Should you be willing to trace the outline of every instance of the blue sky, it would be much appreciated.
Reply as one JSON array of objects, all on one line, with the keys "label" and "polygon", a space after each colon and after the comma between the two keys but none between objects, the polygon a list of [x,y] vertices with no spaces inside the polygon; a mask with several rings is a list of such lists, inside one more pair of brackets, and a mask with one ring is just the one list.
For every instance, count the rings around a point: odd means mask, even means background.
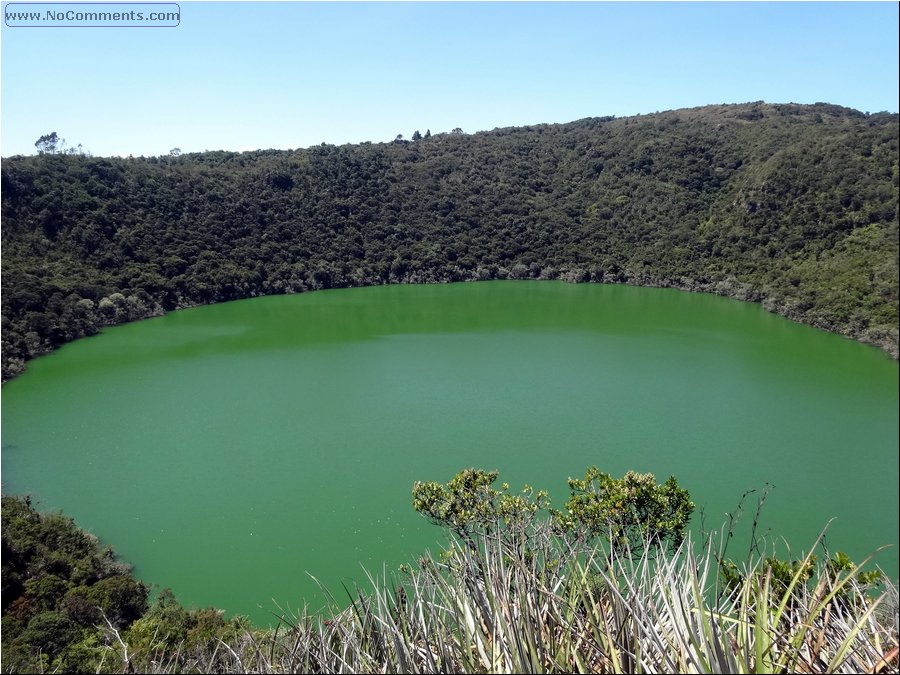
[{"label": "blue sky", "polygon": [[176,28],[2,28],[0,54],[0,155],[33,154],[35,139],[51,130],[98,155],[159,155],[177,146],[186,151],[305,147],[322,143],[380,142],[428,129],[435,133],[460,127],[467,132],[546,122],[565,122],[589,116],[621,116],[716,103],[755,101],[814,103],[821,100],[867,111],[898,111],[898,3],[856,3],[721,3],[403,2],[397,3],[181,2],[181,24]]}]

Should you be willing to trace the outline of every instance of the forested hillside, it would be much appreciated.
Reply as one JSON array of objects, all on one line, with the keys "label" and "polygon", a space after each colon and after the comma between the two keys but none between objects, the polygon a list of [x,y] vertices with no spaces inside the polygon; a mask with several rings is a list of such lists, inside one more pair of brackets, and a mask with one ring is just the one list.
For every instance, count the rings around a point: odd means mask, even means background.
[{"label": "forested hillside", "polygon": [[414,141],[316,147],[295,151],[219,152],[127,159],[48,154],[2,160],[2,363],[4,380],[21,372],[27,359],[108,325],[193,305],[267,294],[370,284],[502,278],[542,278],[668,286],[713,292],[755,301],[780,314],[880,346],[896,358],[898,346],[898,114],[869,115],[832,105],[803,106],[756,103],[680,110],[628,118],[590,118],[566,124],[502,129],[476,134],[437,134]]}]

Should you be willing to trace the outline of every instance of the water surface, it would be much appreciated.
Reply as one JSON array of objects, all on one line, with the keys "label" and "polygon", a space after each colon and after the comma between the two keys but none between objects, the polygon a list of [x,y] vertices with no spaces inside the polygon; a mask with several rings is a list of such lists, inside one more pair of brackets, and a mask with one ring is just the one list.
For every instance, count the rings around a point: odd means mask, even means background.
[{"label": "water surface", "polygon": [[860,559],[884,543],[895,546],[878,560],[897,577],[898,505],[898,365],[875,349],[770,315],[756,305],[673,290],[547,282],[488,282],[444,285],[379,287],[261,298],[193,309],[106,330],[29,364],[28,373],[3,387],[3,490],[34,495],[44,508],[62,508],[116,549],[148,583],[171,587],[185,604],[218,606],[265,623],[275,611],[321,602],[313,574],[341,599],[343,582],[364,581],[363,569],[388,570],[437,545],[442,533],[412,512],[410,490],[414,480],[446,480],[465,466],[500,469],[502,481],[548,488],[557,507],[567,499],[565,480],[593,464],[617,476],[630,469],[677,476],[704,510],[707,527],[719,526],[746,490],[774,484],[763,513],[763,528],[805,550],[832,517],[827,543]]}]

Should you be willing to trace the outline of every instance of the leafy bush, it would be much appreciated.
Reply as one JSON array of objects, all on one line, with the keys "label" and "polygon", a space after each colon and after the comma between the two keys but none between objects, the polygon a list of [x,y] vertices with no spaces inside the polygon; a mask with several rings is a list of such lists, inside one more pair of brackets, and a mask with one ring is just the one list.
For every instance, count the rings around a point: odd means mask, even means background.
[{"label": "leafy bush", "polygon": [[606,536],[619,553],[634,551],[639,554],[649,546],[650,550],[667,545],[671,549],[677,548],[684,540],[684,532],[694,508],[687,490],[680,487],[673,476],[663,484],[657,484],[654,474],[641,474],[629,470],[622,479],[615,479],[591,466],[583,479],[568,479],[571,495],[566,504],[567,513],[557,513],[557,521],[567,530],[582,530],[593,536]]}]

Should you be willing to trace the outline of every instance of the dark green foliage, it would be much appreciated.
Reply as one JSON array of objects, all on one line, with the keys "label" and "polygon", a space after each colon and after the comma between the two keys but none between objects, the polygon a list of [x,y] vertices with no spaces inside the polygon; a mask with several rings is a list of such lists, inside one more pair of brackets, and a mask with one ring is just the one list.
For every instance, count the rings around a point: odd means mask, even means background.
[{"label": "dark green foliage", "polygon": [[48,154],[2,161],[3,377],[15,376],[29,358],[109,325],[181,307],[259,295],[372,284],[502,278],[542,278],[668,286],[712,292],[764,303],[771,311],[880,345],[896,356],[898,313],[898,115],[867,115],[839,107],[753,104],[673,111],[624,119],[591,118],[563,125],[541,125],[479,133],[424,134],[422,142],[323,146],[298,151],[212,152],[129,159]]},{"label": "dark green foliage", "polygon": [[[829,559],[826,566],[827,572],[833,576],[837,576],[839,573],[848,572],[854,569],[856,565],[845,552],[838,551],[835,556]],[[860,583],[871,585],[877,584],[883,580],[883,573],[879,570],[871,570],[864,572],[858,572],[856,576]]]},{"label": "dark green foliage", "polygon": [[155,602],[145,614],[131,625],[126,635],[129,645],[139,653],[144,655],[153,654],[160,656],[164,654],[173,655],[186,648],[203,647],[220,639],[227,641],[235,636],[239,631],[247,629],[249,625],[247,621],[240,617],[226,619],[223,612],[212,608],[188,610],[179,604],[170,590],[166,589],[160,593]]},{"label": "dark green foliage", "polygon": [[92,536],[78,529],[72,520],[59,514],[38,514],[27,500],[4,496],[2,500],[3,586],[3,609],[24,596],[30,604],[38,603],[41,607],[57,594],[52,590],[80,586],[89,587],[104,579],[129,574],[129,567],[116,560],[112,550],[103,546]]},{"label": "dark green foliage", "polygon": [[2,569],[3,589],[2,650],[4,672],[37,672],[57,669],[62,672],[97,672],[102,661],[106,668],[122,671],[114,630],[128,638],[133,650],[145,650],[143,656],[160,655],[163,651],[200,647],[231,637],[249,626],[243,618],[225,619],[222,612],[214,609],[185,609],[179,605],[170,591],[162,591],[154,604],[148,605],[148,587],[132,577],[128,566],[116,560],[111,550],[77,527],[72,519],[57,514],[42,514],[35,511],[27,499],[5,496],[2,500]]},{"label": "dark green foliage", "polygon": [[[774,593],[782,597],[792,585],[798,587],[805,587],[812,578],[816,568],[816,555],[803,560],[783,560],[773,556],[767,557],[759,568],[753,571],[754,578],[753,582],[757,588],[761,582],[767,582]],[[720,563],[720,574],[726,589],[732,591],[741,587],[746,577],[732,560],[725,560]]]},{"label": "dark green foliage", "polygon": [[[559,532],[592,541],[599,537],[608,540],[617,552],[642,555],[648,545],[652,549],[668,546],[673,549],[680,544],[694,507],[687,490],[680,487],[674,477],[659,485],[652,474],[627,473],[622,479],[616,479],[590,466],[583,480],[570,478],[571,495],[563,512],[550,509]],[[509,486],[504,483],[499,490],[493,487],[499,472],[465,468],[445,485],[435,482],[415,482],[413,489],[413,506],[416,511],[468,541],[474,537],[501,527],[521,532],[533,524],[537,511],[549,508],[550,500],[546,491],[535,492],[527,484],[520,495],[509,495]]]},{"label": "dark green foliage", "polygon": [[566,513],[556,513],[557,522],[566,530],[581,530],[592,536],[607,537],[615,549],[621,552],[634,552],[641,556],[648,544],[652,548],[667,546],[671,549],[677,548],[684,539],[685,531],[695,506],[687,490],[680,487],[674,477],[670,477],[664,484],[657,484],[654,474],[641,474],[629,470],[622,479],[616,479],[593,466],[586,470],[584,479],[570,478],[568,482],[571,490],[570,498],[566,503]]},{"label": "dark green foliage", "polygon": [[103,579],[88,588],[82,597],[73,597],[71,590],[63,602],[80,622],[92,625],[101,623],[105,619],[117,628],[129,626],[132,622],[141,617],[148,607],[148,589],[140,582],[126,576],[116,576]]},{"label": "dark green foliage", "polygon": [[[749,572],[742,571],[734,561],[726,559],[719,562],[720,575],[725,592],[735,593],[748,581],[755,593],[764,586],[777,597],[789,596],[792,602],[797,602],[808,593],[811,582],[827,592],[834,592],[830,602],[839,604],[843,608],[865,606],[869,593],[884,583],[884,576],[879,569],[864,571],[841,550],[832,557],[826,557],[824,565],[816,565],[817,555],[810,554],[801,560],[793,559],[783,560],[774,555],[766,557],[761,564]],[[840,582],[848,577],[854,577],[855,583],[847,587]]]},{"label": "dark green foliage", "polygon": [[445,485],[432,481],[415,483],[413,487],[413,506],[416,511],[427,517],[434,523],[447,528],[464,539],[471,541],[474,535],[486,533],[500,526],[520,530],[529,524],[538,510],[549,506],[549,499],[545,490],[535,494],[530,486],[525,486],[520,495],[509,495],[509,486],[504,483],[499,490],[493,487],[499,472],[469,468],[460,472]]},{"label": "dark green foliage", "polygon": [[459,473],[445,486],[433,481],[423,483],[417,481],[413,487],[413,508],[436,523],[457,532],[466,532],[478,524],[494,522],[497,515],[496,501],[500,493],[492,487],[498,476],[498,472],[475,469],[466,469]]},{"label": "dark green foliage", "polygon": [[70,642],[74,641],[79,634],[79,627],[66,617],[56,612],[46,611],[35,615],[28,623],[27,627],[21,636],[21,641],[37,648],[52,659],[59,655]]},{"label": "dark green foliage", "polygon": [[100,544],[96,538],[78,529],[72,520],[59,514],[39,514],[31,506],[30,501],[4,495],[2,499],[3,652],[5,668],[27,672],[56,667],[66,670],[79,669],[84,664],[85,654],[82,649],[76,658],[68,649],[90,639],[102,645],[103,639],[97,629],[108,624],[115,628],[124,629],[147,610],[148,587],[130,577],[130,568],[115,559],[111,549]]}]

